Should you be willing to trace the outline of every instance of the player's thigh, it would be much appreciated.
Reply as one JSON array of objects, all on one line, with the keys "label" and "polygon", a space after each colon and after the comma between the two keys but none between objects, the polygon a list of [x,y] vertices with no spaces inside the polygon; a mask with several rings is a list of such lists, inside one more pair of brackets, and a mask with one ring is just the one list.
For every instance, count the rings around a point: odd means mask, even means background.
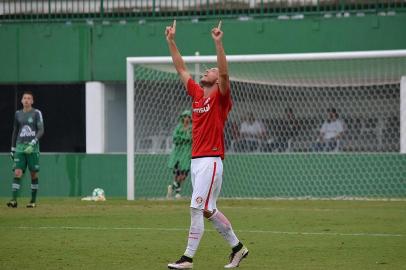
[{"label": "player's thigh", "polygon": [[40,168],[39,161],[40,153],[32,153],[28,155],[27,156],[27,164],[30,171],[31,172],[39,172]]},{"label": "player's thigh", "polygon": [[14,157],[13,170],[15,173],[16,171],[17,170],[21,170],[23,174],[24,173],[27,166],[27,158],[25,153],[17,152],[16,152]]},{"label": "player's thigh", "polygon": [[211,211],[214,209],[217,209],[217,201],[219,197],[221,190],[222,185],[223,167],[221,160],[217,163],[217,167],[215,176],[213,184],[212,189],[210,196],[208,200],[208,204],[207,208]]},{"label": "player's thigh", "polygon": [[180,183],[181,182],[185,181],[185,180],[187,177],[189,173],[189,171],[180,171],[179,176],[178,174],[177,179]]},{"label": "player's thigh", "polygon": [[[219,167],[218,163],[221,163],[221,159],[211,158],[203,158],[198,160],[194,160],[192,163],[193,187],[193,192],[191,202],[191,207],[199,209],[204,209],[209,207],[210,212],[213,208],[211,202],[213,199],[213,192],[216,186],[216,181],[218,174]],[[220,167],[222,172],[222,164]]]},{"label": "player's thigh", "polygon": [[191,179],[192,190],[194,190],[195,186],[195,178],[196,174],[194,168],[193,170],[193,166],[191,166],[190,174],[191,178]]},{"label": "player's thigh", "polygon": [[214,204],[212,206],[213,209],[217,209],[216,203],[221,191],[222,181],[222,175],[216,176],[215,187],[213,191],[213,200],[212,200]]}]

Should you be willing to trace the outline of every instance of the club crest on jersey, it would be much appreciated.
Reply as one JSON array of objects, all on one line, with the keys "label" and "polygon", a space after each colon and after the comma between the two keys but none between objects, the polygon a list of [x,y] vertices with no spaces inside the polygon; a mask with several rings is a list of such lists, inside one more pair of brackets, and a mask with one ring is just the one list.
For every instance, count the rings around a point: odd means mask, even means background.
[{"label": "club crest on jersey", "polygon": [[201,114],[209,111],[210,109],[210,104],[206,104],[208,105],[200,108],[194,108],[193,111],[195,113],[199,113]]},{"label": "club crest on jersey", "polygon": [[36,132],[31,130],[31,127],[27,125],[23,126],[23,127],[19,136],[22,137],[32,137],[36,135]]},{"label": "club crest on jersey", "polygon": [[33,123],[33,118],[31,117],[29,117],[28,120],[29,123]]}]

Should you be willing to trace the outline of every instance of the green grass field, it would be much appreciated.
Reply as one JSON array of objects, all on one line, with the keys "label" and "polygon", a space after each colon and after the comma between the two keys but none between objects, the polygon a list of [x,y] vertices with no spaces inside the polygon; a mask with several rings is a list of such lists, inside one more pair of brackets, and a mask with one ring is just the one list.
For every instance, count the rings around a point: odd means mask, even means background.
[{"label": "green grass field", "polygon": [[[27,199],[20,199],[21,208],[9,209],[5,206],[7,198],[0,198],[0,269],[147,269],[166,269],[166,264],[176,259],[184,252],[189,224],[188,200],[174,201],[136,201],[130,202],[118,199],[112,199],[105,202],[83,202],[78,199],[50,199],[40,198],[39,205],[36,209],[27,209],[23,207]],[[240,265],[240,269],[406,269],[406,202],[364,201],[282,201],[260,200],[223,200],[217,203],[221,210],[229,217],[238,236],[250,248],[250,256]],[[222,269],[227,260],[230,248],[207,221],[206,228],[199,250],[194,259],[194,269]]]}]

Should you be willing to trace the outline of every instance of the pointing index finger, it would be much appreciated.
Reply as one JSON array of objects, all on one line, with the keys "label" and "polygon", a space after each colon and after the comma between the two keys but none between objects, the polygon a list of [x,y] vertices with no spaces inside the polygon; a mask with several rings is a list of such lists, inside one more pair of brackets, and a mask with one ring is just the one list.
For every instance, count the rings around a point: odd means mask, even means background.
[{"label": "pointing index finger", "polygon": [[172,28],[176,29],[176,18],[173,22]]},{"label": "pointing index finger", "polygon": [[220,20],[217,27],[220,31],[221,30],[222,22],[222,20]]}]

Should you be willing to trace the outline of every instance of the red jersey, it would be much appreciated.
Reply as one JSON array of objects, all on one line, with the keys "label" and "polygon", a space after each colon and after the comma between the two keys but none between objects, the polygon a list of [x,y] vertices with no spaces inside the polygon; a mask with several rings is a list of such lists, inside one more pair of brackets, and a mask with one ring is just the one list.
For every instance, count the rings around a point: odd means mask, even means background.
[{"label": "red jersey", "polygon": [[228,114],[231,109],[232,105],[230,90],[228,87],[226,94],[222,95],[218,87],[208,97],[204,97],[204,89],[191,78],[187,82],[187,92],[193,99],[192,110],[192,158],[208,156],[219,156],[224,160],[224,127]]}]

